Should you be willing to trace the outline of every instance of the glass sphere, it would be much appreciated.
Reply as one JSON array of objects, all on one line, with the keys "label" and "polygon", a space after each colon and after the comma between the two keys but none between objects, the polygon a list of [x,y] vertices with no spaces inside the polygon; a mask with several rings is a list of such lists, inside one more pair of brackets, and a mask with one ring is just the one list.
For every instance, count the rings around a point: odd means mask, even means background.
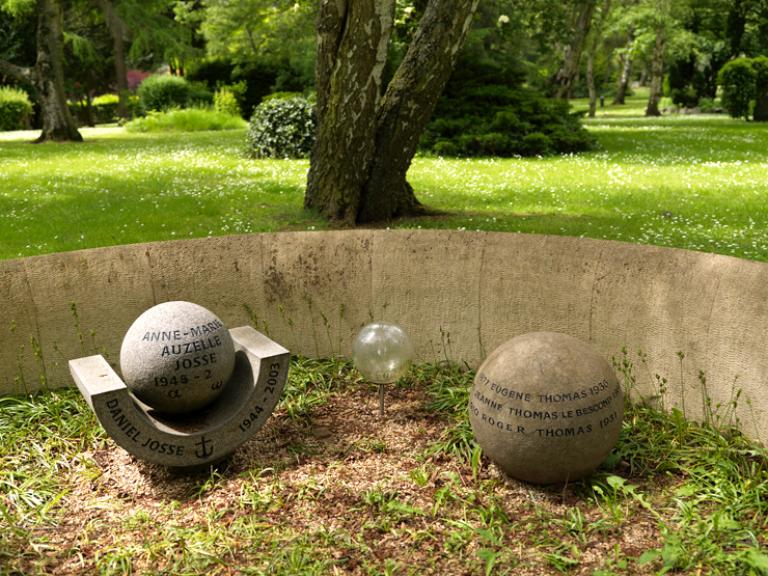
[{"label": "glass sphere", "polygon": [[368,381],[379,384],[394,382],[406,373],[409,363],[413,356],[413,348],[407,335],[402,328],[394,324],[383,322],[374,322],[363,327],[356,337],[353,348],[353,360],[356,367]]}]

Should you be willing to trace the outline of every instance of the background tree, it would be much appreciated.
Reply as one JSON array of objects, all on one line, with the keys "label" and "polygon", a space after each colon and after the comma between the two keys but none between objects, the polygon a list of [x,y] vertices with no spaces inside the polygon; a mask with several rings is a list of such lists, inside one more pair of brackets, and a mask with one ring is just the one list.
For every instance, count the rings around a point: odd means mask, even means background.
[{"label": "background tree", "polygon": [[428,0],[405,55],[390,81],[385,85],[383,76],[395,17],[395,0],[323,0],[320,5],[316,72],[318,135],[312,154],[304,205],[316,209],[330,219],[351,224],[386,219],[416,211],[420,206],[405,175],[418,146],[419,138],[448,79],[468,31],[478,0]]},{"label": "background tree", "polygon": [[598,99],[595,77],[595,61],[597,57],[599,48],[603,42],[603,32],[610,13],[612,4],[611,0],[603,0],[599,7],[598,14],[588,39],[588,45],[586,71],[586,78],[588,90],[589,102],[588,116],[592,118],[596,116],[597,100]]},{"label": "background tree", "polygon": [[[99,10],[92,2],[85,0],[75,0],[68,3],[64,16],[64,65],[65,91],[68,97],[70,112],[74,114],[77,124],[91,126],[95,124],[97,119],[92,105],[94,97],[114,90],[111,72],[112,46],[109,33],[105,26]],[[108,119],[99,119],[103,122]]]},{"label": "background tree", "polygon": [[451,77],[438,101],[430,121],[421,138],[420,149],[444,156],[490,156],[506,157],[578,152],[589,148],[593,141],[576,116],[569,113],[569,106],[566,100],[546,98],[544,93],[533,89],[528,84],[530,70],[522,53],[527,49],[531,39],[526,37],[525,22],[509,0],[485,0],[479,4],[464,46],[460,52]]},{"label": "background tree", "polygon": [[7,10],[20,12],[33,9],[37,19],[36,30],[36,59],[34,67],[19,66],[0,58],[0,73],[12,77],[19,83],[33,85],[32,96],[39,105],[42,122],[42,132],[37,142],[49,140],[66,141],[82,141],[82,137],[77,129],[73,118],[68,109],[64,80],[64,53],[62,19],[62,8],[57,0],[36,0],[32,2],[10,2],[6,0],[2,6]]},{"label": "background tree", "polygon": [[581,55],[587,37],[591,28],[594,11],[598,0],[579,0],[574,6],[573,23],[571,27],[570,41],[566,46],[562,65],[558,71],[555,78],[556,87],[555,94],[558,98],[570,98],[574,80],[578,74]]},{"label": "background tree", "polygon": [[126,55],[126,43],[128,39],[128,29],[122,17],[114,0],[96,0],[101,11],[112,41],[112,47],[115,81],[118,98],[117,114],[121,119],[130,117],[128,103],[128,86],[127,73],[128,69]]},{"label": "background tree", "polygon": [[206,50],[209,57],[229,65],[225,75],[233,80],[251,78],[255,83],[260,81],[270,84],[259,94],[255,94],[247,100],[252,107],[267,89],[283,91],[301,91],[313,86],[314,82],[317,2],[313,0],[244,0],[240,2],[221,2],[207,0],[202,3],[200,18],[200,31],[206,42]]},{"label": "background tree", "polygon": [[617,88],[613,103],[623,105],[625,101],[628,90],[632,72],[633,61],[635,56],[634,52],[635,46],[635,31],[633,26],[629,26],[627,30],[627,35],[626,44],[620,52],[620,71]]},{"label": "background tree", "polygon": [[732,0],[728,3],[726,22],[726,33],[732,58],[742,55],[749,57],[768,54],[768,0]]},{"label": "background tree", "polygon": [[645,116],[660,116],[659,103],[662,97],[663,83],[664,61],[668,32],[668,22],[670,11],[669,0],[654,0],[651,6],[653,11],[651,16],[654,38],[652,55],[650,67],[651,75],[648,103],[645,112]]},{"label": "background tree", "polygon": [[638,0],[615,0],[613,8],[604,24],[605,30],[604,34],[616,48],[615,53],[618,57],[616,86],[613,103],[623,105],[630,86],[634,63],[637,53]]}]

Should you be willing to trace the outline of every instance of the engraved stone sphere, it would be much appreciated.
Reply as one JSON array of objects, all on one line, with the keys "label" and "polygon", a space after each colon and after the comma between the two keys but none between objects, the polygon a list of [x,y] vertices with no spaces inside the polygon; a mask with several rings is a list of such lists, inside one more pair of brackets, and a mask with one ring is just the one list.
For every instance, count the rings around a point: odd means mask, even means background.
[{"label": "engraved stone sphere", "polygon": [[471,392],[469,407],[471,425],[475,436],[483,451],[507,475],[523,481],[539,484],[551,484],[572,481],[588,475],[603,462],[615,445],[620,433],[623,415],[623,394],[612,367],[589,343],[561,333],[535,332],[512,338],[493,351],[478,369]]},{"label": "engraved stone sphere", "polygon": [[206,406],[220,394],[233,372],[235,360],[234,344],[228,329],[218,317],[206,308],[190,302],[172,301],[157,305],[147,310],[136,319],[127,332],[123,340],[120,353],[120,367],[124,381],[138,399],[160,412],[175,414],[192,412]]}]

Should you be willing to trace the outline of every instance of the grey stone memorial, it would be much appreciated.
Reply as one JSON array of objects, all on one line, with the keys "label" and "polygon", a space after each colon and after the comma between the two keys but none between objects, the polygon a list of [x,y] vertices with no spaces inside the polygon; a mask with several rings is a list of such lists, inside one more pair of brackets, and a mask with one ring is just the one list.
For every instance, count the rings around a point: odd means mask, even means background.
[{"label": "grey stone memorial", "polygon": [[623,393],[611,366],[589,343],[564,334],[549,332],[523,334],[507,341],[492,352],[479,368],[471,391],[469,413],[472,429],[485,454],[509,476],[535,484],[553,484],[579,479],[589,474],[604,461],[618,440],[623,418]]},{"label": "grey stone memorial", "polygon": [[261,428],[280,399],[289,368],[289,351],[252,328],[245,326],[227,330],[221,321],[204,308],[187,302],[172,302],[156,306],[141,315],[127,333],[121,349],[121,368],[125,382],[100,354],[69,361],[70,372],[80,391],[107,432],[119,446],[140,459],[174,468],[195,468],[221,461]]}]

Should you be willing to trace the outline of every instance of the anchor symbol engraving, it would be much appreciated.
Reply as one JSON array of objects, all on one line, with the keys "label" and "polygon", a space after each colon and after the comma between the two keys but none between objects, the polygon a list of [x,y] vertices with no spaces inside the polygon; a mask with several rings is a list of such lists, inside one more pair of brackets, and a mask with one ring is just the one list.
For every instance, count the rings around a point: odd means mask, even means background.
[{"label": "anchor symbol engraving", "polygon": [[196,442],[195,445],[201,447],[194,452],[196,456],[202,459],[208,458],[213,453],[213,449],[208,447],[214,442],[206,439],[204,435],[200,437],[200,441]]}]

